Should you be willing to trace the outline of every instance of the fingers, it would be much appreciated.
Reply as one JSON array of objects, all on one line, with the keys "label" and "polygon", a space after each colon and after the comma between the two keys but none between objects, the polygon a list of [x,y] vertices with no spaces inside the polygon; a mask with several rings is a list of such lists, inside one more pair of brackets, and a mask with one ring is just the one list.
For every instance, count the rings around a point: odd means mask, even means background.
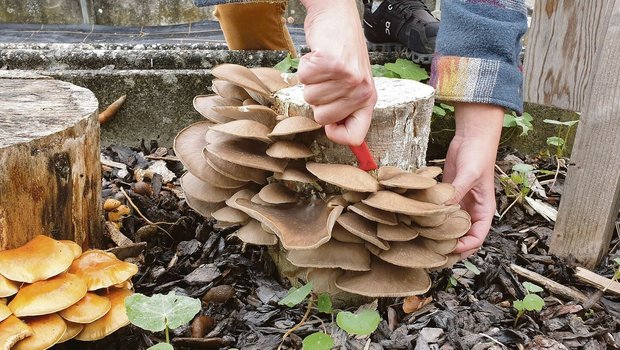
[{"label": "fingers", "polygon": [[479,249],[482,245],[490,229],[491,225],[491,221],[487,220],[480,220],[473,223],[471,228],[469,232],[464,236],[460,238],[456,248],[455,247],[454,253],[460,253],[464,255],[463,253],[470,253]]},{"label": "fingers", "polygon": [[325,131],[328,138],[334,142],[339,144],[357,146],[363,143],[365,137],[370,125],[372,113],[372,107],[368,107],[353,113],[350,117],[346,118],[342,124],[329,124],[325,126]]},{"label": "fingers", "polygon": [[319,51],[313,51],[301,57],[298,68],[297,76],[300,82],[305,85],[316,84],[331,80],[337,80],[344,76],[347,72],[347,69],[340,62],[340,60],[330,59],[325,55]]}]

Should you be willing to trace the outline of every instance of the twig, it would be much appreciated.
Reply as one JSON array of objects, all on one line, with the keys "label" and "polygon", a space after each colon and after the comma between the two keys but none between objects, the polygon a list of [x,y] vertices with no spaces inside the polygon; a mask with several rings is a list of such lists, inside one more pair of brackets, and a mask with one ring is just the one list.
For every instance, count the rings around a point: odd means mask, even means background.
[{"label": "twig", "polygon": [[502,348],[507,349],[507,346],[500,342],[494,338],[488,335],[483,333],[479,333],[479,336],[481,336],[488,339],[501,346]]},{"label": "twig", "polygon": [[553,181],[550,186],[549,188],[553,188],[554,187],[558,177],[560,170],[560,162],[557,156],[555,156],[557,165],[556,171],[554,176]]},{"label": "twig", "polygon": [[150,220],[145,216],[141,212],[139,209],[121,186],[120,190],[121,192],[138,215],[145,220],[148,224],[156,226],[159,229],[165,233],[172,239],[174,240],[174,239],[169,232],[164,229],[156,223],[155,223]]},{"label": "twig", "polygon": [[156,160],[173,161],[181,161],[175,156],[160,156],[146,155],[145,158],[151,160]]},{"label": "twig", "polygon": [[313,306],[314,298],[310,297],[308,304],[307,310],[306,311],[300,322],[287,331],[282,337],[282,340],[280,344],[277,349],[281,350],[283,344],[287,337],[297,329],[303,325],[309,316]]},{"label": "twig", "polygon": [[498,221],[501,221],[504,216],[509,210],[510,209],[517,203],[520,197],[518,195],[513,202],[506,208],[500,216],[499,215]]}]

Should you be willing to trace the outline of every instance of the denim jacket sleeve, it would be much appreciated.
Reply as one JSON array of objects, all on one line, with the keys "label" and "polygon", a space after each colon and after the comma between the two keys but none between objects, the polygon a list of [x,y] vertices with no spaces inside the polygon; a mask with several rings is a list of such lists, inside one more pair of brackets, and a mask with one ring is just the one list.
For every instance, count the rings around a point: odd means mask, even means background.
[{"label": "denim jacket sleeve", "polygon": [[442,17],[432,64],[430,84],[435,87],[437,99],[447,101],[488,103],[499,105],[522,114],[523,108],[522,86],[523,82],[522,70],[519,57],[521,49],[521,38],[527,29],[527,16],[524,0],[448,0],[441,3]]}]

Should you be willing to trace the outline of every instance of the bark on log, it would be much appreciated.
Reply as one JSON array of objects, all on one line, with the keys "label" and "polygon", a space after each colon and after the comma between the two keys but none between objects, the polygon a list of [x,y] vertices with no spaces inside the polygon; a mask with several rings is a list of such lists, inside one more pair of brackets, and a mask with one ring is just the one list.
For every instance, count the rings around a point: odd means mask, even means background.
[{"label": "bark on log", "polygon": [[[406,170],[424,166],[430,131],[430,122],[434,101],[434,89],[427,85],[411,80],[384,78],[375,78],[375,85],[377,89],[378,99],[373,115],[372,122],[366,140],[379,166],[389,165],[396,166]],[[312,108],[303,100],[303,86],[295,86],[276,92],[274,107],[279,114],[289,116],[303,116],[312,118]],[[317,137],[317,142],[313,146],[313,150],[319,161],[328,163],[355,164],[355,159],[348,147],[332,143],[324,135]]]},{"label": "bark on log", "polygon": [[39,233],[59,239],[73,240],[84,247],[99,245],[102,225],[101,202],[101,167],[99,159],[99,125],[97,119],[98,102],[91,91],[68,83],[30,74],[15,74],[5,70],[0,77],[0,250],[14,248],[22,245]]}]

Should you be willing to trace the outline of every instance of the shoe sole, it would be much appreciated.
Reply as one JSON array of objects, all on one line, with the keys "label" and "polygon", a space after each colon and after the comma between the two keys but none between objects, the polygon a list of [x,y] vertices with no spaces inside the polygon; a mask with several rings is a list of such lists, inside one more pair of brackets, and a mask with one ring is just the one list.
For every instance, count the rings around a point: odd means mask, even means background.
[{"label": "shoe sole", "polygon": [[411,60],[415,63],[429,65],[427,64],[431,64],[432,58],[432,54],[421,53],[413,51],[404,45],[400,43],[396,42],[382,43],[375,43],[367,41],[368,48],[370,51],[381,52],[397,52],[404,55],[407,58]]}]

